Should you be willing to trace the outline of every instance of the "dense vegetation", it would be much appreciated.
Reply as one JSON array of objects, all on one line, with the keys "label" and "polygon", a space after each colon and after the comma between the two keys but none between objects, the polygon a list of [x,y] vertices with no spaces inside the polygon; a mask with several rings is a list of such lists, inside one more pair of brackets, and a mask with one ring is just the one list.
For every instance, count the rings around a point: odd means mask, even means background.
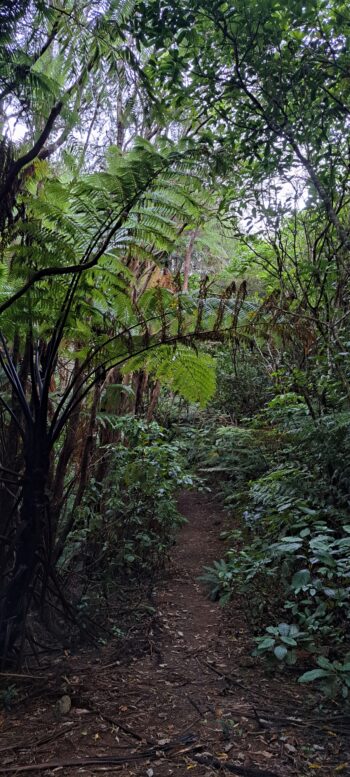
[{"label": "dense vegetation", "polygon": [[227,556],[202,573],[213,597],[227,604],[238,591],[246,598],[257,654],[283,665],[303,682],[315,681],[327,694],[347,697],[350,686],[349,627],[350,472],[349,183],[349,10],[346,2],[256,0],[229,2],[141,0],[75,0],[51,2],[3,2],[0,9],[0,254],[1,376],[0,501],[0,653],[4,666],[16,666],[48,638],[60,643],[66,633],[92,632],[97,603],[108,604],[129,586],[147,584],[166,561],[181,517],[176,510],[176,491],[187,486],[216,487],[232,521]]}]

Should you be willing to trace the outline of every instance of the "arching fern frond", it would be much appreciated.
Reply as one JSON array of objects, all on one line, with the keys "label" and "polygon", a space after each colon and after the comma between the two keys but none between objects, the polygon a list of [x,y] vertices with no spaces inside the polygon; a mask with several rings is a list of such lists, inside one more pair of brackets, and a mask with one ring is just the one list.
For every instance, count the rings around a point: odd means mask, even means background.
[{"label": "arching fern frond", "polygon": [[216,387],[216,360],[208,354],[203,352],[198,352],[193,349],[180,344],[176,348],[164,345],[147,354],[131,358],[124,369],[125,374],[142,368],[172,391],[192,403],[199,403],[202,408],[211,400],[215,393]]},{"label": "arching fern frond", "polygon": [[[46,165],[36,164],[28,182],[28,194],[23,194],[23,205],[26,211],[25,219],[17,223],[9,252],[3,257],[11,267],[9,282],[13,281],[13,292],[17,295],[19,278],[24,285],[29,276],[39,272],[42,276],[55,274],[56,267],[58,276],[75,267],[76,271],[98,265],[102,268],[106,264],[111,269],[111,251],[119,263],[128,264],[133,261],[160,262],[171,251],[184,225],[192,222],[203,212],[205,196],[199,189],[199,169],[195,160],[184,160],[170,148],[161,152],[145,141],[138,141],[130,152],[123,154],[114,146],[107,152],[105,169],[72,181],[70,172],[59,177]],[[67,286],[67,278],[42,282],[40,288],[51,288],[59,303]],[[22,303],[15,303],[19,314]],[[5,300],[3,307],[11,302]]]}]

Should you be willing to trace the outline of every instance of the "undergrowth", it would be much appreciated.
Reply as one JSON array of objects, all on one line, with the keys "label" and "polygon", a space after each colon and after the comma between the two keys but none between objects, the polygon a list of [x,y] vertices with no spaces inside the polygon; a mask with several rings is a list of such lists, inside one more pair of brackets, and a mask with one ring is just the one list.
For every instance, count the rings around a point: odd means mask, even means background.
[{"label": "undergrowth", "polygon": [[183,432],[198,471],[215,487],[234,521],[234,528],[225,535],[230,547],[224,558],[205,568],[202,578],[209,587],[210,596],[224,605],[238,592],[245,597],[246,606],[255,636],[255,655],[297,674],[301,683],[314,682],[326,696],[348,698],[350,685],[349,621],[350,565],[350,446],[350,413],[338,412],[313,420],[301,398],[291,392],[276,397],[244,427],[207,425],[194,431],[187,427]]},{"label": "undergrowth", "polygon": [[101,595],[105,598],[119,586],[133,581],[139,583],[152,579],[164,566],[178,529],[184,519],[178,512],[176,504],[176,491],[180,488],[190,487],[197,479],[189,472],[182,442],[171,439],[168,431],[155,422],[150,423],[132,416],[110,417],[106,414],[100,418],[100,425],[110,425],[113,440],[99,449],[99,454],[104,456],[106,474],[101,482],[91,478],[79,514],[77,528],[69,536],[65,555],[62,562],[63,568],[68,568],[78,557],[84,594],[83,599],[84,603]]}]

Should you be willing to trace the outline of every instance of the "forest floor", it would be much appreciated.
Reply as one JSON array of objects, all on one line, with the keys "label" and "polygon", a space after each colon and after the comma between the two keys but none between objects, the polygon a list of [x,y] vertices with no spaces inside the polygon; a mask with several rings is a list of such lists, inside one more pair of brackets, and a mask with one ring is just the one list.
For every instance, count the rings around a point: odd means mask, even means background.
[{"label": "forest floor", "polygon": [[134,634],[125,651],[122,640],[117,640],[101,648],[66,652],[24,677],[11,679],[22,697],[0,715],[0,774],[58,776],[130,775],[136,777],[165,777],[192,774],[196,777],[210,777],[231,774],[246,777],[300,777],[313,774],[323,776],[350,774],[349,745],[350,721],[340,706],[328,714],[315,706],[317,700],[303,687],[299,687],[279,671],[271,675],[261,663],[251,657],[252,637],[245,614],[246,603],[239,601],[224,609],[209,600],[198,578],[204,566],[223,556],[224,548],[219,536],[225,525],[226,517],[207,496],[187,492],[179,497],[180,510],[188,520],[181,532],[168,570],[153,594],[154,615],[148,619],[142,635]]}]

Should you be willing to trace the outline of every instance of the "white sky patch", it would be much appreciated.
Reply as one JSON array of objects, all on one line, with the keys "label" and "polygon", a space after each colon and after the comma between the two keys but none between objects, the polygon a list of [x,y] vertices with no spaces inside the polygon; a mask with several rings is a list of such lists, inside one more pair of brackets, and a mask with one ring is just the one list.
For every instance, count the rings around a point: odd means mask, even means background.
[{"label": "white sky patch", "polygon": [[306,206],[309,195],[308,181],[302,166],[295,166],[292,170],[282,176],[273,176],[263,181],[259,192],[252,191],[252,196],[246,204],[246,215],[240,218],[240,226],[245,233],[256,234],[266,233],[267,229],[277,226],[277,222],[288,214],[301,210]]},{"label": "white sky patch", "polygon": [[27,133],[28,129],[27,125],[19,119],[15,117],[10,117],[7,121],[8,133],[8,137],[10,137],[12,141],[19,144],[24,141],[24,139]]}]

